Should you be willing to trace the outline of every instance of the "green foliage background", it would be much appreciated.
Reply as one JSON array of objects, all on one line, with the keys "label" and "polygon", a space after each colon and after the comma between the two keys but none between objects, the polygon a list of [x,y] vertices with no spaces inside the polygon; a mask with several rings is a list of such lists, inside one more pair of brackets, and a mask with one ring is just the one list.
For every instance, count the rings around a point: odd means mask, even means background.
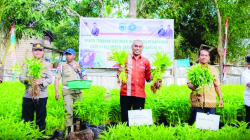
[{"label": "green foliage background", "polygon": [[133,140],[139,140],[137,139],[144,140],[177,140],[175,139],[182,140],[205,140],[203,139],[210,140],[228,140],[249,139],[250,134],[250,130],[246,129],[246,124],[244,122],[236,124],[238,128],[229,126],[225,126],[221,129],[218,131],[204,130],[196,129],[195,126],[190,126],[186,124],[179,124],[174,127],[167,127],[162,125],[158,126],[157,125],[147,126],[134,126],[128,127],[125,125],[120,125],[114,126],[109,129],[109,132],[105,131],[103,135],[100,136],[100,139],[107,140],[128,140],[126,139]]},{"label": "green foliage background", "polygon": [[[26,124],[21,121],[22,109],[22,99],[24,95],[25,90],[25,86],[22,83],[18,82],[3,82],[0,86],[0,100],[1,104],[0,109],[0,139],[35,139],[43,135],[39,132],[38,128],[36,129],[29,126],[29,124]],[[47,103],[46,133],[48,136],[48,134],[52,135],[54,131],[61,128],[61,124],[64,124],[64,103],[62,98],[58,101],[55,100],[55,95],[54,88],[52,85],[48,87],[49,95]]]},{"label": "green foliage background", "polygon": [[[138,132],[143,129],[147,132],[141,132],[148,136],[152,134],[152,131],[156,129],[163,133],[167,130],[177,133],[180,139],[189,138],[189,131],[195,133],[199,132],[196,136],[207,136],[215,133],[208,131],[209,132],[200,131],[192,127],[185,126],[189,118],[191,109],[189,97],[190,91],[186,85],[184,86],[173,85],[169,86],[163,86],[161,91],[154,95],[150,89],[150,85],[146,85],[146,93],[147,95],[145,104],[145,108],[149,108],[152,109],[153,115],[153,121],[157,124],[163,116],[167,122],[176,126],[176,128],[171,128],[160,126],[155,129],[155,126],[149,127],[130,128],[126,128],[123,126],[112,127],[110,133],[104,133],[108,137],[102,139],[113,139],[118,136],[120,137],[119,133],[124,130],[123,135],[128,135],[127,132],[130,131]],[[0,139],[13,139],[17,138],[34,139],[43,135],[40,132],[22,121],[21,122],[22,100],[25,88],[23,84],[19,82],[3,82],[0,86],[0,100],[1,104],[0,109]],[[121,118],[120,113],[120,100],[119,89],[112,89],[108,95],[107,91],[104,87],[98,86],[93,86],[88,90],[83,90],[83,101],[75,103],[75,111],[81,119],[95,125],[106,124],[108,120],[112,122],[120,123]],[[222,109],[217,108],[215,113],[221,115],[221,122],[231,124],[237,124],[241,126],[239,129],[229,127],[223,128],[223,135],[227,139],[226,134],[236,135],[240,138],[242,134],[249,136],[249,131],[245,131],[245,123],[238,123],[238,121],[244,121],[245,117],[245,109],[243,103],[244,86],[236,85],[229,85],[225,86],[222,86],[222,93],[225,107]],[[64,105],[62,95],[59,101],[55,101],[55,96],[54,85],[49,85],[48,90],[47,114],[46,123],[47,123],[46,130],[46,135],[52,135],[55,130],[63,128],[64,120]],[[216,134],[222,133],[220,129]],[[132,133],[131,138],[132,140],[134,135]],[[182,137],[182,133],[186,134]]]},{"label": "green foliage background", "polygon": [[[129,6],[129,0],[78,0],[80,1],[64,0],[40,1],[27,0],[5,0],[0,2],[0,20],[1,24],[0,29],[1,38],[0,39],[3,44],[9,37],[9,31],[13,22],[16,26],[16,34],[17,40],[24,38],[28,38],[33,36],[38,37],[43,37],[43,31],[50,30],[54,36],[54,48],[63,49],[67,47],[72,47],[78,50],[79,26],[79,18],[65,10],[65,8],[69,8],[78,14],[83,17],[101,17],[101,13],[106,18],[128,18]],[[214,0],[209,1],[201,0],[177,0],[159,0],[155,1],[149,0],[136,0],[137,4],[137,11],[136,9],[137,18],[154,19],[174,19],[175,27],[174,25],[175,37],[178,41],[177,46],[175,43],[175,58],[179,59],[190,57],[192,60],[197,53],[197,49],[203,44],[218,47],[218,37],[219,33],[218,28],[218,22],[217,11]],[[222,33],[224,39],[225,25],[225,19],[227,16],[229,22],[228,35],[228,51],[227,58],[232,62],[240,62],[237,60],[242,60],[245,55],[249,53],[249,43],[244,42],[244,40],[249,38],[250,22],[249,17],[250,19],[250,0],[239,0],[233,1],[217,0],[222,22]],[[29,23],[35,23],[35,27],[29,27]],[[178,39],[179,35],[183,39]],[[218,60],[213,58],[213,62]]]},{"label": "green foliage background", "polygon": [[[189,97],[191,91],[186,85],[184,86],[173,85],[169,86],[163,86],[161,91],[154,95],[150,89],[150,85],[146,85],[146,96],[145,108],[152,109],[154,122],[157,122],[163,116],[167,122],[175,125],[179,123],[179,122],[183,123],[188,122],[190,115],[191,107]],[[84,120],[96,125],[104,124],[109,120],[112,122],[120,122],[121,118],[120,113],[120,104],[119,89],[115,89],[111,90],[109,94],[109,98],[106,98],[106,89],[102,87],[93,87],[89,90],[83,90],[83,101],[75,103],[76,109],[76,113]],[[222,94],[225,108],[223,109],[217,108],[216,111],[217,114],[221,115],[221,122],[230,124],[235,123],[239,120],[239,121],[243,121],[245,117],[245,108],[243,102],[244,87],[239,85],[235,86],[227,85],[229,86],[222,86]],[[95,109],[90,109],[90,107]]]}]

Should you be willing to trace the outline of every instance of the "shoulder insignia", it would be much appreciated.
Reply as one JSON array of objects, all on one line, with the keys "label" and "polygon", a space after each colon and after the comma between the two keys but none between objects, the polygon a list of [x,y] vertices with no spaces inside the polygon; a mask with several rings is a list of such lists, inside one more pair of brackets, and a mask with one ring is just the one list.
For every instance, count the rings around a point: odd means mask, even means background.
[{"label": "shoulder insignia", "polygon": [[80,62],[75,62],[75,68],[79,70],[81,69],[81,67],[79,63]]},{"label": "shoulder insignia", "polygon": [[76,69],[81,69],[81,67],[82,66],[78,65],[77,64]]}]

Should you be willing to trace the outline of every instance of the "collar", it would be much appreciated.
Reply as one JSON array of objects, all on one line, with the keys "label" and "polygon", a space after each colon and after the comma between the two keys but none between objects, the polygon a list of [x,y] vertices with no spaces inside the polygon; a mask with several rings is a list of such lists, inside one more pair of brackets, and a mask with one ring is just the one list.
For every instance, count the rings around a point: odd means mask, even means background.
[{"label": "collar", "polygon": [[211,66],[209,64],[205,64],[199,63],[201,64],[203,68]]},{"label": "collar", "polygon": [[[133,54],[131,54],[131,57],[137,60]],[[141,55],[137,58],[140,59],[141,59],[142,56]]]},{"label": "collar", "polygon": [[70,65],[74,66],[75,62],[74,59],[72,63],[73,64],[69,64],[67,61],[66,63]]},{"label": "collar", "polygon": [[[41,57],[40,62],[42,62],[43,64],[44,60],[43,57],[42,59]],[[34,60],[37,58],[33,57],[33,61]],[[39,59],[38,58],[38,60],[39,60]]]},{"label": "collar", "polygon": [[207,63],[208,64],[204,64],[200,62],[199,62],[199,64],[204,65],[210,65]]}]

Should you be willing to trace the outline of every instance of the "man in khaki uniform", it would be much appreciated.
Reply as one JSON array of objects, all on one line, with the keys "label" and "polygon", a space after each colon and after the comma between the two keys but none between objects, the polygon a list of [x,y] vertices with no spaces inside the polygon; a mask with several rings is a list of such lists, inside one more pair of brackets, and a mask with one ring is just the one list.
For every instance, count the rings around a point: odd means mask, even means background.
[{"label": "man in khaki uniform", "polygon": [[59,94],[58,89],[59,81],[62,77],[62,81],[63,87],[62,92],[64,100],[65,108],[65,112],[67,113],[65,125],[67,126],[69,134],[71,131],[71,127],[73,124],[73,105],[76,100],[82,100],[82,95],[81,90],[69,90],[67,83],[67,81],[79,79],[87,79],[87,75],[83,67],[81,67],[79,63],[74,61],[75,55],[75,51],[71,48],[69,48],[64,51],[64,54],[66,54],[66,58],[67,62],[66,63],[62,63],[58,66],[57,71],[57,73],[55,77],[55,84],[56,100],[60,99],[59,98]]},{"label": "man in khaki uniform", "polygon": [[[44,45],[38,43],[33,45],[32,51],[34,58],[38,58],[38,60],[42,62],[45,68],[45,69],[41,71],[42,75],[43,76],[39,79],[34,79],[31,77],[27,76],[28,71],[30,71],[26,68],[26,64],[23,64],[21,73],[20,80],[23,84],[25,84],[26,89],[25,92],[23,99],[22,108],[22,119],[26,122],[31,121],[29,122],[33,122],[34,118],[34,113],[36,113],[36,125],[40,126],[39,127],[39,130],[44,132],[45,134],[46,123],[45,121],[47,113],[46,111],[46,107],[48,96],[47,86],[53,82],[53,74],[50,68],[50,63],[46,62],[43,58],[44,52]],[[29,92],[29,88],[30,86],[29,81],[33,83],[34,85],[38,85],[41,87],[41,91],[39,95],[38,96],[40,97],[36,97],[34,98]]]},{"label": "man in khaki uniform", "polygon": [[[208,51],[209,50],[201,49],[199,52],[199,59],[200,63],[204,66],[208,66],[210,70],[212,73],[214,80],[212,85],[211,86],[207,85],[202,86],[201,89],[197,90],[197,87],[194,87],[191,82],[192,81],[188,81],[187,85],[192,90],[192,94],[191,92],[190,97],[192,108],[191,116],[189,124],[192,125],[195,121],[197,112],[202,112],[206,113],[215,114],[216,102],[216,92],[219,97],[219,107],[221,108],[224,106],[222,98],[221,90],[220,86],[220,82],[218,76],[217,69],[214,67],[208,64],[208,62],[210,59],[210,55]],[[198,92],[198,94],[193,94],[193,90],[194,91]]]},{"label": "man in khaki uniform", "polygon": [[4,67],[1,61],[0,62],[0,85],[2,83],[4,74]]}]

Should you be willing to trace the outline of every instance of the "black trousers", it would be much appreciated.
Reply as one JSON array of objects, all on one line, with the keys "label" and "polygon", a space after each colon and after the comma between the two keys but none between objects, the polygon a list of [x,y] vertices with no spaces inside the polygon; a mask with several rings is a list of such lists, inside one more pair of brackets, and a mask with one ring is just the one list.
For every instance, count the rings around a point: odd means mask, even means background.
[{"label": "black trousers", "polygon": [[127,122],[128,125],[128,110],[132,110],[131,109],[132,106],[134,111],[135,110],[142,108],[140,109],[144,109],[145,102],[145,98],[136,97],[132,96],[120,96],[120,100],[121,112],[122,123]]},{"label": "black trousers", "polygon": [[31,123],[34,119],[34,114],[36,111],[36,125],[38,125],[40,131],[45,130],[46,124],[45,120],[46,118],[47,113],[46,110],[47,98],[39,98],[39,100],[35,100],[30,98],[23,98],[22,111],[22,119],[26,122],[30,121]]},{"label": "black trousers", "polygon": [[246,116],[245,120],[248,124],[248,128],[250,128],[250,106],[245,105],[246,112]]},{"label": "black trousers", "polygon": [[215,108],[206,108],[202,107],[204,108],[200,107],[192,107],[191,116],[189,121],[189,125],[193,125],[196,120],[196,118],[197,112],[204,113],[208,113],[209,111],[209,114],[215,114]]}]

